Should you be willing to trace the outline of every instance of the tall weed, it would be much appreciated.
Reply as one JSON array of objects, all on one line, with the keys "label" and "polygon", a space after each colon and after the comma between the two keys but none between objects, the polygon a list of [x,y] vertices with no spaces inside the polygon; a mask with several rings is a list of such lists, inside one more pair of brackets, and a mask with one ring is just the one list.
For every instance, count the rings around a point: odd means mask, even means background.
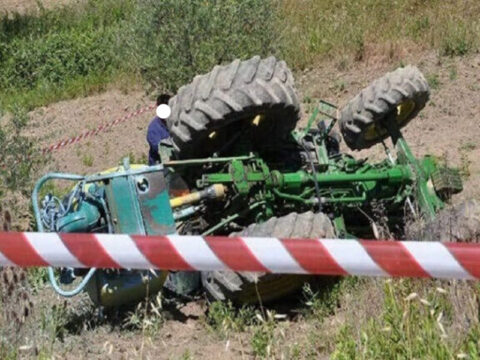
[{"label": "tall weed", "polygon": [[377,317],[369,319],[366,324],[350,323],[345,325],[338,334],[336,348],[332,356],[333,359],[441,359],[464,358],[476,359],[480,357],[480,347],[478,341],[480,330],[478,315],[478,287],[460,282],[452,284],[437,282],[437,286],[429,286],[420,281],[406,280],[386,281],[384,285],[384,305]]}]

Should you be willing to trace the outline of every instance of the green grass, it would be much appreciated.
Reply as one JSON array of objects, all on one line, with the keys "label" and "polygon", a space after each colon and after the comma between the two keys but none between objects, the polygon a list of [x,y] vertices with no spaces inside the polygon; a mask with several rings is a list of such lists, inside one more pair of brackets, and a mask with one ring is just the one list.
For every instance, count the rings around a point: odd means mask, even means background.
[{"label": "green grass", "polygon": [[283,30],[283,53],[291,65],[301,68],[308,67],[319,60],[327,58],[342,59],[346,56],[351,59],[362,60],[379,53],[393,59],[401,55],[403,48],[413,52],[425,49],[435,49],[442,55],[452,56],[470,53],[479,50],[480,40],[478,34],[480,30],[480,4],[474,0],[463,1],[459,0],[448,1],[434,0],[429,1],[399,0],[394,2],[374,0],[348,0],[344,1],[326,0],[322,1],[308,0],[301,1],[287,0],[282,2],[280,26]]},{"label": "green grass", "polygon": [[242,332],[246,330],[248,326],[255,324],[257,320],[255,314],[255,309],[251,307],[245,307],[238,309],[233,306],[231,302],[223,302],[217,301],[210,304],[206,320],[209,327],[213,332],[218,334],[221,338],[226,339],[230,336],[231,333]]},{"label": "green grass", "polygon": [[92,155],[88,154],[84,154],[82,157],[82,161],[83,165],[89,167],[93,166],[94,161],[94,157]]},{"label": "green grass", "polygon": [[24,15],[4,16],[0,21],[0,107],[7,109],[20,106],[30,109],[63,99],[87,95],[104,90],[109,84],[127,78],[132,85],[145,84],[151,91],[176,91],[178,87],[192,79],[195,74],[208,71],[216,64],[257,54],[266,55],[274,51],[273,43],[276,36],[273,19],[275,7],[271,1],[250,0],[246,1],[232,0],[221,2],[165,0],[161,1],[145,0],[88,0],[86,4],[52,10],[42,10],[38,13]]},{"label": "green grass", "polygon": [[431,89],[436,90],[440,87],[441,83],[439,79],[439,78],[438,74],[434,73],[428,73],[430,74],[426,74],[426,79]]},{"label": "green grass", "polygon": [[480,43],[480,4],[474,0],[431,1],[399,0],[394,3],[376,0],[347,1],[245,0],[210,1],[164,0],[88,0],[84,4],[21,15],[5,16],[0,19],[0,107],[10,109],[19,105],[30,109],[63,99],[86,95],[105,90],[109,84],[126,77],[131,84],[146,86],[149,92],[169,91],[174,92],[182,85],[192,80],[195,74],[207,72],[216,64],[228,62],[235,58],[246,58],[256,54],[264,56],[272,54],[283,57],[293,69],[309,68],[322,59],[335,59],[339,68],[345,69],[351,61],[362,61],[379,53],[396,62],[401,61],[402,54],[434,49],[442,56],[459,56],[478,51]]},{"label": "green grass", "polygon": [[134,0],[125,0],[119,1],[106,0],[102,1],[88,1],[84,6],[68,7],[52,10],[42,10],[38,13],[24,15],[4,16],[0,21],[0,106],[9,109],[14,106],[35,107],[60,99],[84,95],[103,89],[105,85],[113,81],[119,73],[128,73],[127,64],[122,63],[125,58],[122,44],[125,25],[135,20],[132,18],[136,4]]},{"label": "green grass", "polygon": [[363,324],[349,322],[340,329],[336,341],[336,348],[332,356],[333,359],[448,359],[459,358],[478,359],[480,355],[480,345],[479,340],[480,328],[477,316],[469,317],[478,311],[478,305],[470,306],[457,301],[467,296],[475,300],[478,295],[478,287],[460,283],[451,284],[436,282],[437,285],[441,284],[445,287],[419,281],[407,280],[386,281],[384,285],[384,303],[383,308],[379,309],[378,316],[370,318]]}]

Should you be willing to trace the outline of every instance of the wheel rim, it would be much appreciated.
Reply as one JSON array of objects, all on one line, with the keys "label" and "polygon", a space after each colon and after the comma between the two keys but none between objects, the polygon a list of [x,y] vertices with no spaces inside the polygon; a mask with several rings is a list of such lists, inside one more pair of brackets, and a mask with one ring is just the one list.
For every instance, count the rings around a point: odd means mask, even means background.
[{"label": "wheel rim", "polygon": [[[395,119],[400,129],[409,120],[416,107],[416,103],[412,100],[406,100],[398,105],[396,108],[396,112]],[[368,141],[372,141],[383,137],[387,134],[387,130],[382,126],[377,126],[377,124],[373,124],[364,129],[364,139]]]},{"label": "wheel rim", "polygon": [[[206,152],[210,155],[215,152],[222,151],[221,156],[232,156],[239,155],[253,151],[260,151],[257,147],[263,144],[260,140],[269,134],[276,125],[273,117],[268,117],[264,112],[260,112],[236,120],[224,125],[210,130],[205,136],[202,145],[202,149],[210,149]],[[245,135],[235,139],[239,130]],[[228,146],[224,147],[222,145],[227,144],[230,140],[231,142]]]},{"label": "wheel rim", "polygon": [[373,125],[368,126],[365,130],[364,136],[365,140],[370,141],[374,140],[385,135],[386,134],[386,130],[382,127],[377,127],[376,124],[371,124]]},{"label": "wheel rim", "polygon": [[397,106],[397,113],[396,117],[397,123],[400,127],[407,120],[409,119],[414,110],[415,110],[416,106],[415,102],[412,100],[406,100]]}]

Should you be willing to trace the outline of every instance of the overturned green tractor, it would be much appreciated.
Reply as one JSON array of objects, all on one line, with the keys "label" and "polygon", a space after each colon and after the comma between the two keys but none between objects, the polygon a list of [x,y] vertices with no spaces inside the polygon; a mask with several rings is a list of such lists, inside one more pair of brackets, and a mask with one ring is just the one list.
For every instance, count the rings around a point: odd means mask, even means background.
[{"label": "overturned green tractor", "polygon": [[[217,66],[208,74],[196,76],[191,84],[182,87],[170,101],[172,116],[167,120],[172,140],[159,145],[162,163],[155,166],[131,165],[127,161],[120,167],[95,175],[48,174],[37,182],[33,196],[35,214],[40,231],[145,234],[180,234],[264,236],[295,238],[379,238],[381,228],[400,238],[404,235],[408,219],[422,219],[425,224],[432,224],[451,196],[462,190],[461,178],[456,170],[447,167],[431,156],[416,159],[400,131],[425,105],[429,98],[428,84],[417,68],[410,65],[387,74],[364,89],[341,111],[331,104],[320,102],[304,128],[297,127],[300,109],[292,75],[284,62],[272,57],[264,59],[255,57],[245,61],[237,60],[226,66]],[[240,304],[274,300],[297,290],[311,277],[254,273],[210,272],[188,275],[142,271],[50,269],[50,281],[61,295],[72,296],[85,289],[96,304],[114,307],[162,290],[166,278],[171,289],[182,294],[205,292],[210,299],[227,300]],[[373,163],[342,152],[337,126],[351,150],[365,149],[380,142],[385,148],[385,160]],[[39,205],[38,195],[46,181],[65,178],[76,183],[73,190],[62,199],[48,194]],[[466,216],[480,217],[479,207],[474,203]],[[58,273],[63,284],[74,282],[76,288],[66,290],[58,284]],[[390,137],[395,151],[390,151],[383,141]],[[377,223],[379,210],[385,222]]]}]

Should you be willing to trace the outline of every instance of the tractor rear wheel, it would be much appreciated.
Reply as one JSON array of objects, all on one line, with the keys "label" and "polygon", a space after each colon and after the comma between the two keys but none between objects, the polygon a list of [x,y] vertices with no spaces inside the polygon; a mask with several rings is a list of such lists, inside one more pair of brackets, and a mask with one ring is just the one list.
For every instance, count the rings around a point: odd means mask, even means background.
[{"label": "tractor rear wheel", "polygon": [[[202,282],[208,296],[214,300],[228,300],[237,305],[263,303],[275,300],[299,290],[305,283],[311,280],[312,276],[304,275],[285,275],[245,272],[215,271],[202,273]],[[293,213],[279,218],[274,217],[261,224],[252,224],[239,233],[232,234],[232,236],[248,236],[290,238],[335,238],[334,226],[326,214],[320,213],[315,214],[311,211],[304,213]]]},{"label": "tractor rear wheel", "polygon": [[380,142],[390,136],[387,130],[386,121],[396,121],[398,128],[402,128],[424,108],[429,98],[429,88],[428,83],[420,71],[415,67],[410,65],[391,72],[376,80],[372,84],[365,88],[348,103],[341,111],[339,123],[342,134],[347,145],[353,150],[359,150],[368,148],[375,144]]},{"label": "tractor rear wheel", "polygon": [[227,148],[238,140],[249,143],[240,151],[255,151],[262,152],[262,148],[279,146],[285,137],[294,129],[299,117],[300,108],[294,85],[293,77],[285,62],[277,60],[274,56],[264,59],[257,56],[245,61],[236,60],[226,66],[215,66],[210,73],[196,76],[192,83],[182,87],[169,103],[172,113],[167,122],[173,141],[174,150],[178,158],[197,158],[210,156],[215,152],[220,152],[220,155],[237,155]]}]

